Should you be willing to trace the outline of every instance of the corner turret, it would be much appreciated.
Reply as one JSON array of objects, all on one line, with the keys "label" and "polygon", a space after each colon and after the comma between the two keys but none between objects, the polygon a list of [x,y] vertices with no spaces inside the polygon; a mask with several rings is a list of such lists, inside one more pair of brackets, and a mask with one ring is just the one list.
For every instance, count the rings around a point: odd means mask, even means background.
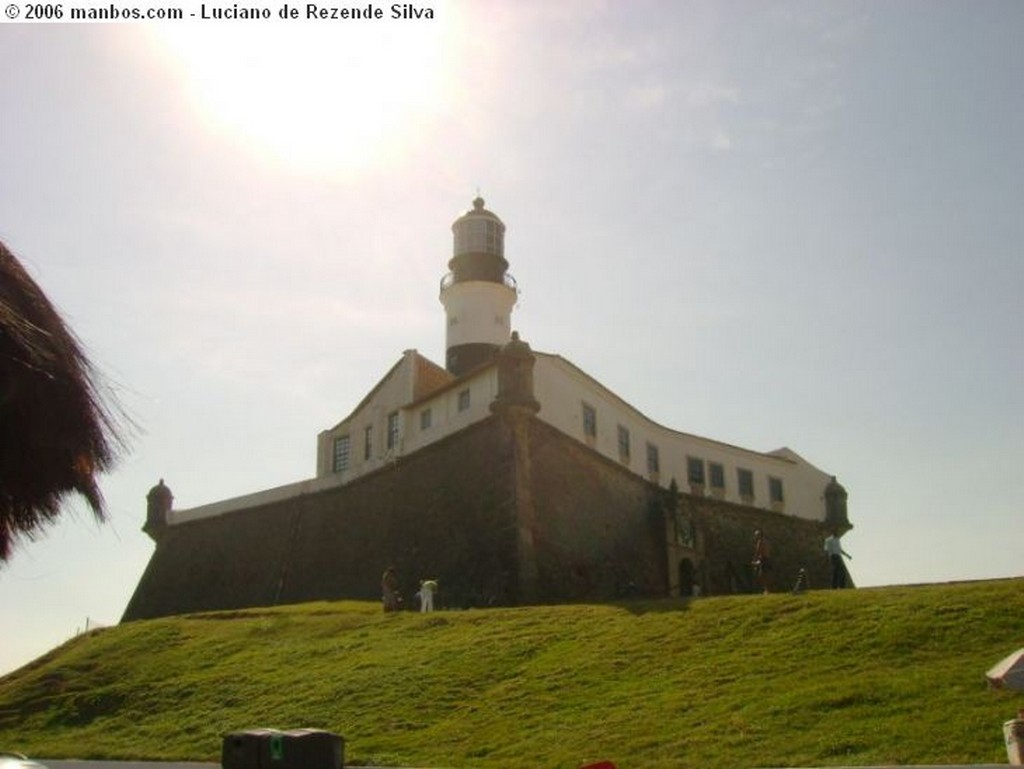
[{"label": "corner turret", "polygon": [[147,493],[147,518],[142,530],[150,536],[154,541],[158,541],[167,526],[167,518],[173,507],[173,494],[161,478],[158,484]]},{"label": "corner turret", "polygon": [[840,535],[853,528],[848,519],[847,503],[848,495],[846,490],[833,475],[824,492],[825,504],[825,523],[827,527]]},{"label": "corner turret", "polygon": [[493,413],[505,413],[513,410],[528,414],[536,414],[541,408],[534,394],[533,368],[536,360],[529,345],[519,338],[518,332],[513,332],[511,341],[502,347],[497,355],[498,367],[498,393],[490,408]]}]

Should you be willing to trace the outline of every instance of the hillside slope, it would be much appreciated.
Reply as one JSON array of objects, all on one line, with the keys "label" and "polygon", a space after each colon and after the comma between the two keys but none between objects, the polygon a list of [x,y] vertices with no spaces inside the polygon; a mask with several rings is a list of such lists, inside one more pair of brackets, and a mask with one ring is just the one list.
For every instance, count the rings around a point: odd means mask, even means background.
[{"label": "hillside slope", "polygon": [[626,767],[808,766],[834,764],[1006,762],[1000,725],[1024,706],[1024,694],[987,689],[984,670],[1024,642],[1024,578],[989,582],[786,595],[721,597],[694,600],[383,615],[375,604],[327,603],[151,620],[88,633],[0,680],[0,748],[53,758],[175,759],[218,761],[222,735],[238,729],[320,727],[344,735],[348,763],[460,767],[571,767],[604,758]]}]

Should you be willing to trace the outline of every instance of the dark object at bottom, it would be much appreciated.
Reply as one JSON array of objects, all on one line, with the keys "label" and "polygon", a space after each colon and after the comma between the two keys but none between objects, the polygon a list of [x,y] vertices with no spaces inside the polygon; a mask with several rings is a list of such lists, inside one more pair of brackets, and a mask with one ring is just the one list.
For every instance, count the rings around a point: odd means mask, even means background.
[{"label": "dark object at bottom", "polygon": [[299,729],[284,731],[269,729],[255,729],[230,733],[224,736],[222,748],[222,769],[344,769],[344,739],[339,735],[319,729]]}]

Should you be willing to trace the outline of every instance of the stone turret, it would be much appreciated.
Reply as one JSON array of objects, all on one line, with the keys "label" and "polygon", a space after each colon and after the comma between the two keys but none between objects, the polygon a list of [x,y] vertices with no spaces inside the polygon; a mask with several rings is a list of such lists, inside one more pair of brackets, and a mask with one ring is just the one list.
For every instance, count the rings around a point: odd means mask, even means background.
[{"label": "stone turret", "polygon": [[833,475],[830,481],[826,486],[824,494],[826,514],[825,519],[826,526],[831,530],[835,530],[840,535],[852,528],[848,518],[847,505],[848,494],[844,487],[837,480]]},{"label": "stone turret", "polygon": [[537,413],[540,409],[540,404],[534,396],[533,373],[535,358],[529,345],[519,338],[518,332],[513,332],[511,340],[503,346],[498,354],[498,393],[490,408],[492,412],[499,413],[512,409],[531,414]]},{"label": "stone turret", "polygon": [[168,515],[171,511],[173,506],[173,495],[162,479],[147,493],[147,518],[142,530],[148,534],[154,541],[158,541],[166,528]]},{"label": "stone turret", "polygon": [[511,446],[514,486],[513,492],[517,537],[518,573],[516,600],[523,603],[535,602],[539,594],[539,577],[535,531],[536,525],[536,512],[533,499],[532,468],[530,432],[533,419],[541,407],[534,395],[533,369],[536,360],[528,344],[521,340],[517,332],[513,332],[510,341],[503,346],[497,354],[498,392],[489,409],[499,417],[506,430]]}]

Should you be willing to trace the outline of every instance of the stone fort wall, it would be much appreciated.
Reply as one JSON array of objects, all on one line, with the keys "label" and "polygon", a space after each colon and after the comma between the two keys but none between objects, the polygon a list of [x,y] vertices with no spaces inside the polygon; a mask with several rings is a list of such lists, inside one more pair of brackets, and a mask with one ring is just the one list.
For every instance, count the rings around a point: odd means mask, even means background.
[{"label": "stone fort wall", "polygon": [[[124,621],[184,613],[339,599],[380,600],[380,574],[390,564],[397,569],[404,599],[410,602],[421,578],[436,578],[441,583],[436,605],[451,608],[541,602],[604,601],[627,596],[679,595],[679,563],[688,559],[704,595],[752,590],[749,564],[754,528],[765,530],[774,545],[776,588],[790,589],[801,566],[808,570],[812,587],[827,586],[828,568],[821,546],[826,533],[822,524],[707,498],[681,495],[674,511],[667,508],[665,491],[533,417],[521,417],[518,423],[492,417],[346,485],[240,511],[165,527],[158,533],[156,549],[123,616]],[[680,544],[673,533],[680,524],[693,530],[692,540]]]}]

